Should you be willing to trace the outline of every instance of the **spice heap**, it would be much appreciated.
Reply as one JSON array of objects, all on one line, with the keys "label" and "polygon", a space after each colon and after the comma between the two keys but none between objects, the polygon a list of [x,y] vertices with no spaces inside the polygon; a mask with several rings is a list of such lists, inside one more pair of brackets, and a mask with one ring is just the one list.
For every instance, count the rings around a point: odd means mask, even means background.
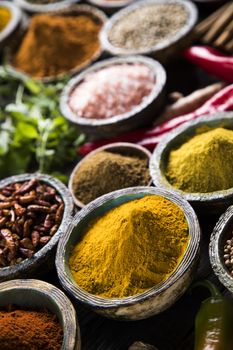
[{"label": "spice heap", "polygon": [[60,350],[62,345],[63,333],[62,329],[55,315],[48,312],[38,311],[14,310],[16,311],[0,311],[0,350]]},{"label": "spice heap", "polygon": [[182,145],[178,149],[170,151],[166,172],[166,176],[169,182],[175,187],[181,190],[192,193],[197,192],[205,193],[210,192],[229,189],[233,186],[233,131],[222,128],[217,128],[195,136]]},{"label": "spice heap", "polygon": [[111,210],[91,223],[88,229],[73,250],[69,262],[72,275],[74,279],[80,287],[90,293],[109,298],[119,298],[137,294],[143,292],[168,278],[175,270],[182,258],[186,250],[189,239],[188,225],[182,210],[177,205],[162,197],[152,195],[125,203]]},{"label": "spice heap", "polygon": [[9,22],[11,18],[11,13],[9,9],[5,7],[1,7],[0,5],[0,32],[6,27]]},{"label": "spice heap", "polygon": [[39,250],[49,242],[58,229],[63,217],[64,205],[63,201],[57,191],[52,187],[36,179],[30,179],[32,180],[20,183],[13,183],[0,189],[0,268],[19,263],[25,259],[31,257]]},{"label": "spice heap", "polygon": [[143,102],[144,98],[150,94],[155,84],[155,78],[153,72],[145,65],[136,63],[134,64],[116,64],[99,70],[93,73],[88,74],[82,82],[75,88],[70,97],[69,104],[70,107],[79,117],[95,119],[104,119],[129,112]]},{"label": "spice heap", "polygon": [[179,32],[182,27],[186,24],[188,18],[188,14],[185,8],[181,4],[173,3],[169,3],[165,4],[157,4],[141,6],[118,19],[109,31],[108,38],[111,44],[117,47],[128,49],[149,49],[154,46],[173,36]]},{"label": "spice heap", "polygon": [[223,254],[224,263],[226,267],[229,271],[232,276],[233,276],[233,235],[231,239],[227,239],[224,245],[224,256]]},{"label": "spice heap", "polygon": [[114,153],[107,151],[101,151],[91,156],[84,161],[83,162],[74,174],[72,185],[72,188],[75,195],[82,203],[86,204],[98,197],[104,194],[120,189],[133,186],[139,186],[148,185],[150,178],[148,167],[148,160],[144,158],[135,157]]},{"label": "spice heap", "polygon": [[61,16],[45,14],[33,16],[30,23],[28,30],[13,60],[13,65],[20,70],[34,77],[39,78],[49,76],[56,76],[59,74],[64,73],[85,63],[100,49],[98,35],[101,28],[101,24],[89,15],[65,16]]}]

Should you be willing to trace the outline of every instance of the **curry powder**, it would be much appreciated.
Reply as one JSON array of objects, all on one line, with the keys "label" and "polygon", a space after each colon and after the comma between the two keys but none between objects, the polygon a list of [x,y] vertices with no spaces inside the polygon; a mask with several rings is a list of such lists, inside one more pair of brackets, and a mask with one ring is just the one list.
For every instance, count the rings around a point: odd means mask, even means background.
[{"label": "curry powder", "polygon": [[183,211],[175,204],[161,196],[151,195],[125,203],[111,210],[91,223],[87,230],[73,250],[69,262],[72,275],[79,286],[89,293],[108,298],[119,298],[131,296],[145,291],[168,278],[175,270],[185,253],[189,239],[188,225]]},{"label": "curry powder", "polygon": [[222,128],[216,128],[203,133],[196,135],[176,149],[170,152],[166,172],[166,176],[169,182],[175,187],[186,192],[196,193],[194,192],[205,193],[228,189],[233,187],[233,131]]},{"label": "curry powder", "polygon": [[12,16],[10,11],[9,9],[4,7],[0,7],[0,32],[6,27],[10,20]]}]

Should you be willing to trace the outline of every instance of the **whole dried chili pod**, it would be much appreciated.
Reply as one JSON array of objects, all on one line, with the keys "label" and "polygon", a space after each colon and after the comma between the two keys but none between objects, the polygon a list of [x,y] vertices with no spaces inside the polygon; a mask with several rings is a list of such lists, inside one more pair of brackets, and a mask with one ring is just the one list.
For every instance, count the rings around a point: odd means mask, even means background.
[{"label": "whole dried chili pod", "polygon": [[233,346],[233,334],[232,330],[233,320],[233,302],[232,300],[221,295],[221,294],[215,285],[210,282],[206,280],[198,283],[194,286],[203,286],[207,288],[211,292],[211,296],[203,301],[201,306],[196,316],[195,323],[195,346],[194,350],[232,350]]},{"label": "whole dried chili pod", "polygon": [[224,55],[220,52],[212,47],[206,46],[200,46],[196,45],[198,46],[193,46],[185,50],[183,54],[186,59],[193,63],[212,75],[229,82],[233,83],[233,57]]}]

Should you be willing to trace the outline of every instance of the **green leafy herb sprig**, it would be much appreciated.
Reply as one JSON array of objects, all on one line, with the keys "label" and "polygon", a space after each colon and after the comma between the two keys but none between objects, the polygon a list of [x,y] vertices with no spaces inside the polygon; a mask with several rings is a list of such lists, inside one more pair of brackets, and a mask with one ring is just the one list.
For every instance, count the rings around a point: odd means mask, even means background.
[{"label": "green leafy herb sprig", "polygon": [[64,170],[77,160],[76,150],[78,145],[84,141],[84,134],[80,135],[75,127],[71,126],[68,122],[61,114],[59,110],[59,96],[65,82],[59,82],[55,84],[45,84],[26,78],[15,76],[0,65],[0,179],[10,175],[14,175],[30,171],[37,171],[52,174],[65,181]]}]

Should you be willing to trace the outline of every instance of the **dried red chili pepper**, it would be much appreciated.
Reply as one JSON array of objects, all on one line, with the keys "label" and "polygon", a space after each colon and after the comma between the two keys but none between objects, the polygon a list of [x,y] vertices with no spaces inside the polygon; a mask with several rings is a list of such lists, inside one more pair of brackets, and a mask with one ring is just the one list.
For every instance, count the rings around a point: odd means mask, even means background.
[{"label": "dried red chili pepper", "polygon": [[215,49],[207,46],[192,46],[184,51],[183,56],[191,62],[203,69],[210,74],[215,76],[219,78],[232,83],[233,81],[233,57],[223,55],[222,53]]},{"label": "dried red chili pepper", "polygon": [[216,112],[225,111],[229,111],[233,110],[233,84],[224,88],[217,93],[211,98],[207,101],[199,108],[190,113],[174,118],[155,127],[141,129],[127,133],[121,135],[113,138],[100,140],[86,143],[78,149],[78,153],[82,155],[86,155],[93,150],[103,145],[114,142],[130,142],[138,144],[143,146],[149,149],[149,150],[153,150],[163,137],[170,131],[176,127],[186,122],[197,118],[200,116],[212,114]]}]

